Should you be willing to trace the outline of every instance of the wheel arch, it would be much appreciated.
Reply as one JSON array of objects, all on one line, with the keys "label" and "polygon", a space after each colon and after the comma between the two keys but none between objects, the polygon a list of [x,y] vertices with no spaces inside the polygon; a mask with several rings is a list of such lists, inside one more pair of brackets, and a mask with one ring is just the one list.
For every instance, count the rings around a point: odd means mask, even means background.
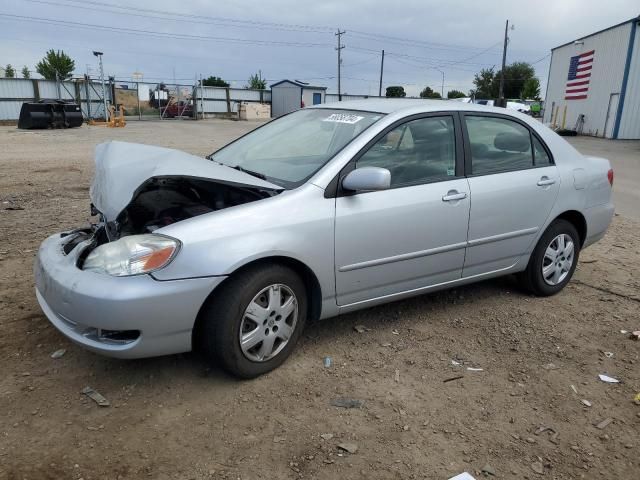
[{"label": "wheel arch", "polygon": [[297,259],[291,257],[280,255],[275,255],[255,259],[247,263],[240,266],[235,270],[208,295],[199,310],[192,332],[192,345],[194,349],[197,344],[197,338],[202,322],[202,313],[206,306],[216,293],[220,291],[221,287],[237,274],[260,265],[269,264],[275,264],[287,266],[299,274],[305,285],[308,296],[308,320],[316,320],[320,317],[322,306],[322,292],[319,280],[311,268],[303,262]]},{"label": "wheel arch", "polygon": [[587,223],[585,218],[583,214],[576,210],[568,210],[557,216],[555,220],[560,219],[566,220],[574,226],[578,232],[580,239],[580,246],[582,247],[586,241],[587,235]]}]

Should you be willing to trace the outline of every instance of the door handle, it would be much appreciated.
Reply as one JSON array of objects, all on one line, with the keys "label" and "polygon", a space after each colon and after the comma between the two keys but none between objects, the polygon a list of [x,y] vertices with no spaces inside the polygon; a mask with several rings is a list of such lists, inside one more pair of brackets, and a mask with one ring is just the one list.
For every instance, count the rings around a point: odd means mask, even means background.
[{"label": "door handle", "polygon": [[555,184],[555,179],[550,179],[549,177],[545,176],[544,176],[540,178],[540,179],[537,183],[538,186],[547,186]]},{"label": "door handle", "polygon": [[456,190],[450,190],[447,194],[442,197],[442,201],[447,202],[461,200],[467,197],[467,193],[465,192],[459,192]]}]

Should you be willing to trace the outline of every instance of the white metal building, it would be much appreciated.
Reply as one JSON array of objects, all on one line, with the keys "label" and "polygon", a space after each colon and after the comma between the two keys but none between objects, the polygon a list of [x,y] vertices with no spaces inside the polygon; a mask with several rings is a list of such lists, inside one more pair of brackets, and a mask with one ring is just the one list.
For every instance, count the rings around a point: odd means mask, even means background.
[{"label": "white metal building", "polygon": [[272,104],[271,117],[277,117],[286,114],[303,107],[323,103],[325,102],[326,87],[312,86],[299,81],[283,80],[271,85],[271,100]]},{"label": "white metal building", "polygon": [[552,49],[551,61],[545,101],[544,121],[569,129],[577,128],[582,134],[617,139],[640,139],[640,38],[640,16]]}]

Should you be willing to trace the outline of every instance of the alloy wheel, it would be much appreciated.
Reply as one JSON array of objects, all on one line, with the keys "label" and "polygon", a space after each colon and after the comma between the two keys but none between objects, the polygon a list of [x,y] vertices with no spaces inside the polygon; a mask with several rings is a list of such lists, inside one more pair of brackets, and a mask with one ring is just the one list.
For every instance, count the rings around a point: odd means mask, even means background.
[{"label": "alloy wheel", "polygon": [[296,326],[298,315],[298,301],[292,289],[283,284],[272,284],[261,290],[252,300],[246,308],[241,323],[239,337],[241,350],[247,359],[257,362],[265,362],[279,354],[284,348],[292,336]]},{"label": "alloy wheel", "polygon": [[552,239],[545,252],[542,264],[542,275],[546,283],[553,286],[557,285],[565,280],[572,268],[575,257],[575,250],[572,238],[566,234],[561,234]]}]

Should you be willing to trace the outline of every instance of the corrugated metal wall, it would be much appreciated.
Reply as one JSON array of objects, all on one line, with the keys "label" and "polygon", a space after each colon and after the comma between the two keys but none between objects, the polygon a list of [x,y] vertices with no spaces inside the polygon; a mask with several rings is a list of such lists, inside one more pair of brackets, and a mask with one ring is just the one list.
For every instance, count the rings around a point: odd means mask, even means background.
[{"label": "corrugated metal wall", "polygon": [[256,102],[271,103],[271,92],[267,90],[256,90],[229,88],[229,109],[227,105],[227,88],[221,87],[206,87],[198,87],[194,89],[194,96],[196,100],[198,114],[204,113],[205,115],[209,114],[238,112],[238,106],[240,102]]},{"label": "corrugated metal wall", "polygon": [[[573,129],[580,114],[585,114],[585,121],[582,132],[587,135],[604,136],[605,127],[611,94],[620,93],[627,54],[631,23],[627,23],[583,39],[584,44],[570,44],[553,50],[547,94],[545,101],[544,123],[551,122],[552,105],[559,106],[558,124],[562,122],[564,106],[567,107],[565,128]],[[592,72],[587,100],[565,100],[565,90],[571,57],[591,50],[595,50]],[[609,112],[609,122],[615,121],[615,112]],[[613,131],[610,127],[606,131]]]},{"label": "corrugated metal wall", "polygon": [[273,86],[272,87],[272,101],[271,116],[274,118],[290,113],[301,108],[302,94],[302,87],[289,81],[285,81]]},{"label": "corrugated metal wall", "polygon": [[[58,89],[55,81],[36,79],[0,78],[0,120],[18,120],[22,103],[37,101],[33,83],[37,84],[39,99],[58,99]],[[93,118],[103,116],[103,103],[100,99],[101,88],[99,82],[93,82],[93,89],[90,85],[91,110]],[[76,82],[72,81],[60,82],[60,98],[64,100],[76,100]],[[83,81],[78,82],[83,114],[87,117],[86,89]],[[107,99],[110,100],[110,92],[107,87]]]},{"label": "corrugated metal wall", "polygon": [[[356,100],[360,100],[370,98],[378,98],[376,97],[371,97],[363,95],[342,95],[342,101]],[[326,94],[325,97],[325,103],[329,103],[338,102],[339,98],[338,94]]]},{"label": "corrugated metal wall", "polygon": [[2,78],[0,81],[0,99],[16,100],[29,99],[34,97],[33,83],[32,80],[8,78]]},{"label": "corrugated metal wall", "polygon": [[618,134],[618,139],[640,139],[640,24],[636,29],[631,61],[627,83],[623,109]]}]

